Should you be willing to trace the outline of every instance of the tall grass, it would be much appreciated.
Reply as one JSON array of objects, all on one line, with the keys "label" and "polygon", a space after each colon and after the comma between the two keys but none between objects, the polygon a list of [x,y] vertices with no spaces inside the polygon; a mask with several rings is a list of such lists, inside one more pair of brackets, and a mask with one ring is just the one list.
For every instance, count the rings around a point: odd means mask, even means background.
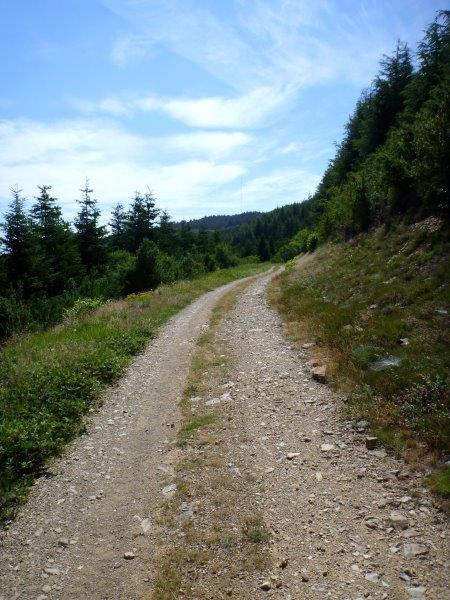
[{"label": "tall grass", "polygon": [[0,351],[0,519],[10,518],[18,504],[25,496],[28,486],[41,471],[47,458],[59,453],[68,441],[83,430],[83,415],[98,402],[100,390],[120,377],[132,356],[141,351],[160,325],[198,296],[220,285],[264,270],[268,266],[260,264],[243,264],[233,268],[216,271],[194,280],[177,282],[171,285],[162,286],[153,292],[130,296],[126,301],[110,302],[93,311],[70,314],[66,321],[52,329],[38,333],[19,336],[8,341]]}]

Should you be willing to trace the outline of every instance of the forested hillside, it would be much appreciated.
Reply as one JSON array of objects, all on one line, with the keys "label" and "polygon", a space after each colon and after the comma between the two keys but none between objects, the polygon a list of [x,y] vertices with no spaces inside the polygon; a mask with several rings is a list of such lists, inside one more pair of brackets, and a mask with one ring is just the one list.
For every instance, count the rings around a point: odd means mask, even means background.
[{"label": "forested hillside", "polygon": [[[382,442],[421,468],[425,465],[444,468],[427,480],[436,491],[450,496],[450,471],[443,458],[448,456],[450,432],[448,393],[449,355],[449,229],[448,224],[450,145],[450,59],[449,12],[441,12],[417,48],[417,70],[408,47],[399,42],[393,56],[383,58],[379,75],[361,97],[346,127],[346,133],[314,196],[305,203],[305,220],[290,241],[283,243],[282,237],[273,236],[271,251],[285,261],[302,253],[302,258],[288,261],[286,271],[279,279],[273,298],[284,317],[292,337],[310,348],[323,380],[345,392],[347,416],[371,430],[374,444]],[[253,233],[261,226],[259,220],[251,225]]]},{"label": "forested hillside", "polygon": [[[187,224],[194,230],[198,230],[205,229],[209,231],[225,231],[250,222],[254,220],[263,213],[255,211],[247,212],[231,215],[216,215],[206,216],[202,218],[188,221]],[[175,227],[180,228],[184,222],[175,223]]]},{"label": "forested hillside", "polygon": [[[364,90],[345,128],[345,135],[327,169],[315,194],[304,203],[275,210],[238,229],[231,237],[242,253],[276,257],[286,260],[305,250],[314,248],[317,243],[329,239],[347,239],[383,223],[390,224],[401,218],[413,220],[431,215],[448,216],[450,157],[450,11],[441,11],[429,27],[414,54],[403,42],[398,42],[393,55],[382,57],[379,73],[368,88]],[[299,233],[289,242],[285,242],[295,231]]]}]

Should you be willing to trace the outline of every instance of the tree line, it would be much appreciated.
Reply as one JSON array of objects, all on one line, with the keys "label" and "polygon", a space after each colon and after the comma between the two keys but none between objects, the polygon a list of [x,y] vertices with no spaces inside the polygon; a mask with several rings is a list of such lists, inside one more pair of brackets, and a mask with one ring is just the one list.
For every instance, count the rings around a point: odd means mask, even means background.
[{"label": "tree line", "polygon": [[328,166],[315,194],[303,203],[275,210],[232,232],[231,238],[241,252],[286,260],[303,251],[313,249],[317,243],[332,238],[347,239],[381,224],[389,225],[399,219],[415,219],[434,214],[448,218],[450,188],[450,11],[439,11],[434,21],[426,29],[414,55],[406,44],[399,41],[392,55],[382,57],[379,72],[368,89],[364,90],[345,128],[345,134]]},{"label": "tree line", "polygon": [[12,200],[1,225],[3,231],[0,258],[0,339],[14,332],[28,330],[56,323],[78,297],[115,298],[134,292],[152,289],[162,283],[170,283],[183,278],[192,278],[213,270],[235,265],[238,259],[230,244],[224,241],[218,232],[193,231],[186,222],[175,227],[167,213],[158,209],[153,194],[136,192],[128,208],[119,203],[114,207],[109,224],[111,230],[100,224],[100,209],[87,180],[78,199],[79,209],[72,226],[63,219],[61,208],[49,185],[38,186],[39,193],[28,212],[25,208],[25,200],[18,188],[12,189]]}]

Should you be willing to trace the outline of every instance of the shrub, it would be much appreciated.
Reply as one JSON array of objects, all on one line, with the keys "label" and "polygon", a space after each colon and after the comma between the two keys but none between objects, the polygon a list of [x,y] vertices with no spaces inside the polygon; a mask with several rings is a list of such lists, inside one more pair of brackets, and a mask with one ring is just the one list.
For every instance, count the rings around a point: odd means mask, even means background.
[{"label": "shrub", "polygon": [[97,298],[83,298],[76,300],[72,307],[64,311],[64,318],[68,320],[75,320],[86,315],[100,307],[104,302],[104,300]]}]

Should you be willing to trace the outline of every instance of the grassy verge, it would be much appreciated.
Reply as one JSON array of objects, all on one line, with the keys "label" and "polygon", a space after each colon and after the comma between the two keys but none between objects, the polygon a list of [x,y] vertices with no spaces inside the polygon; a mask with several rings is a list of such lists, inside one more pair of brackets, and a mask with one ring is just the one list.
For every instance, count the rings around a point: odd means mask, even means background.
[{"label": "grassy verge", "polygon": [[435,459],[447,451],[449,438],[448,399],[449,338],[448,331],[449,288],[448,241],[443,225],[430,218],[425,222],[408,227],[403,225],[387,232],[380,230],[351,243],[325,245],[313,255],[307,255],[290,264],[272,291],[272,297],[288,324],[288,331],[301,342],[315,341],[316,345],[312,350],[326,366],[331,383],[347,392],[349,397],[347,405],[351,417],[369,419],[374,434],[393,449],[421,461],[431,453]]},{"label": "grassy verge", "polygon": [[269,534],[260,515],[256,514],[251,500],[259,490],[258,485],[250,476],[236,477],[229,469],[231,463],[243,473],[247,470],[236,452],[236,432],[233,425],[234,420],[232,403],[228,402],[207,406],[204,401],[212,397],[219,397],[227,389],[228,345],[221,332],[220,325],[234,306],[237,295],[246,284],[242,284],[224,296],[213,310],[208,331],[201,336],[192,362],[184,395],[181,400],[182,422],[177,439],[177,446],[182,449],[176,469],[177,492],[161,506],[156,519],[161,528],[159,551],[155,560],[156,574],[152,596],[155,600],[228,598],[248,598],[270,561]]},{"label": "grassy verge", "polygon": [[33,478],[41,472],[46,459],[59,453],[68,441],[83,430],[83,415],[94,408],[102,389],[120,377],[132,356],[141,351],[159,327],[178,311],[205,292],[236,279],[252,275],[265,269],[268,265],[256,264],[243,264],[234,268],[217,271],[191,281],[183,281],[167,286],[162,286],[154,292],[130,296],[127,301],[111,302],[93,311],[78,315],[51,330],[11,339],[0,351],[0,521],[11,518],[15,508],[24,497]]}]

